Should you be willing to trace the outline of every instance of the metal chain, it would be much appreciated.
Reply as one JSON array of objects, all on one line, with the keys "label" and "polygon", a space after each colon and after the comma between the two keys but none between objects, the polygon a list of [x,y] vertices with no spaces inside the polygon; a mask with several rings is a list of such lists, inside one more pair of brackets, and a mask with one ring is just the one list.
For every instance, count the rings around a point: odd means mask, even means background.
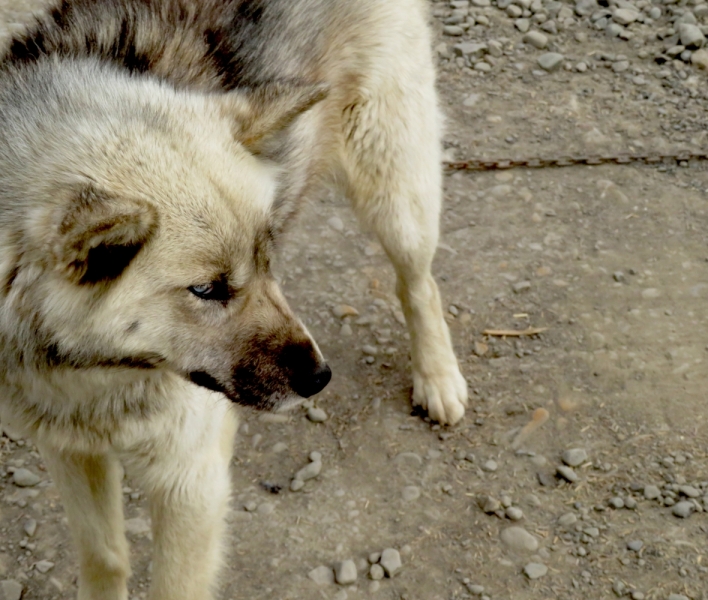
[{"label": "metal chain", "polygon": [[454,171],[482,171],[503,170],[517,168],[554,168],[581,165],[592,165],[615,164],[622,165],[639,163],[651,165],[669,162],[679,163],[693,160],[708,161],[708,152],[685,151],[667,154],[620,154],[612,156],[566,156],[551,158],[508,159],[504,158],[490,159],[471,159],[460,161],[445,162],[446,169]]}]

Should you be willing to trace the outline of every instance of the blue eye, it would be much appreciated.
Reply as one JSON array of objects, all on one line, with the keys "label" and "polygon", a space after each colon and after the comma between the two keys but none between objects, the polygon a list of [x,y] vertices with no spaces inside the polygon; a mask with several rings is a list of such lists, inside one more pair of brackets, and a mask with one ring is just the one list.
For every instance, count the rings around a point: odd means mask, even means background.
[{"label": "blue eye", "polygon": [[206,283],[192,286],[188,288],[190,292],[197,296],[201,298],[209,298],[214,291],[215,287],[214,283]]},{"label": "blue eye", "polygon": [[227,303],[236,293],[234,289],[229,286],[227,276],[224,275],[217,279],[207,283],[197,284],[189,287],[188,290],[193,294],[202,300],[217,301],[223,303]]}]

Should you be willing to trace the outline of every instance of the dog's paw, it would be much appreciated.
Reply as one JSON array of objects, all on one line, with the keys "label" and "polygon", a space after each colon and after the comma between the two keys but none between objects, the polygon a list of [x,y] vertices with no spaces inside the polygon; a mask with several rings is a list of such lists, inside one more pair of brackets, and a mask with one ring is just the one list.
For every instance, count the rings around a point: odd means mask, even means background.
[{"label": "dog's paw", "polygon": [[456,363],[452,368],[441,370],[437,373],[425,373],[418,371],[414,371],[413,378],[413,396],[412,401],[414,406],[419,406],[427,411],[429,417],[441,424],[453,425],[463,418],[468,401],[467,384]]}]

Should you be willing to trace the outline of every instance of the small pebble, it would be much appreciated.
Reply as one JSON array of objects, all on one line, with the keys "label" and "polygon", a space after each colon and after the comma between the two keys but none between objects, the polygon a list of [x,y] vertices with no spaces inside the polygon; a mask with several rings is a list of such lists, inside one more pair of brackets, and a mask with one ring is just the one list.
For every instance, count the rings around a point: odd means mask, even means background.
[{"label": "small pebble", "polygon": [[505,513],[508,518],[513,521],[517,521],[523,519],[523,513],[520,508],[511,506],[511,507],[506,508]]},{"label": "small pebble", "polygon": [[334,572],[330,567],[322,565],[315,568],[308,573],[308,577],[313,581],[319,585],[324,585],[333,584],[335,580]]},{"label": "small pebble", "polygon": [[23,590],[23,586],[18,582],[14,580],[5,580],[0,582],[0,598],[3,600],[20,600],[22,596]]},{"label": "small pebble", "polygon": [[561,460],[567,465],[571,467],[576,467],[581,465],[587,460],[588,456],[586,450],[582,448],[573,448],[567,450],[563,452],[561,456]]},{"label": "small pebble", "polygon": [[378,564],[372,564],[369,571],[369,576],[372,580],[376,581],[380,580],[384,578],[385,574],[384,570],[382,566]]},{"label": "small pebble", "polygon": [[529,552],[537,552],[539,545],[538,540],[530,533],[526,531],[523,527],[513,526],[503,530],[501,533],[501,538],[502,542],[513,550]]},{"label": "small pebble", "polygon": [[661,497],[661,491],[657,486],[653,485],[648,485],[644,487],[643,494],[646,499],[651,500],[657,499]]},{"label": "small pebble", "polygon": [[575,483],[575,482],[579,481],[579,477],[573,470],[573,469],[567,466],[557,466],[557,474],[562,478],[571,483]]},{"label": "small pebble", "polygon": [[577,522],[577,518],[575,514],[570,512],[559,517],[558,522],[561,526],[565,527],[569,527]]},{"label": "small pebble", "polygon": [[398,550],[391,548],[387,548],[382,553],[380,563],[388,577],[393,577],[400,569],[402,565],[400,554]]},{"label": "small pebble", "polygon": [[609,500],[609,504],[612,508],[619,509],[623,508],[625,507],[625,503],[623,499],[619,497],[614,497]]},{"label": "small pebble", "polygon": [[[551,72],[557,70],[564,62],[565,58],[562,54],[553,52],[548,52],[550,53],[545,53],[538,57],[537,61],[539,65],[543,70]],[[530,288],[530,282],[529,285]]]},{"label": "small pebble", "polygon": [[498,467],[497,462],[492,459],[491,459],[487,461],[482,465],[482,469],[489,472],[493,472],[497,471]]},{"label": "small pebble", "polygon": [[494,513],[501,508],[501,503],[495,498],[491,496],[486,495],[482,495],[477,498],[477,502],[482,511],[488,514]]},{"label": "small pebble", "polygon": [[41,573],[45,574],[50,571],[54,567],[54,563],[50,561],[46,560],[42,560],[35,563],[35,569]]},{"label": "small pebble", "polygon": [[416,486],[407,486],[403,488],[402,495],[404,501],[408,502],[413,501],[419,498],[421,494],[420,489]]},{"label": "small pebble", "polygon": [[35,535],[37,528],[37,521],[34,519],[29,519],[24,523],[23,528],[28,537],[32,537]]},{"label": "small pebble", "polygon": [[532,580],[538,579],[546,575],[548,571],[548,567],[543,564],[539,563],[528,563],[524,568],[524,572],[527,577]]},{"label": "small pebble", "polygon": [[354,583],[357,578],[357,569],[353,560],[345,560],[336,563],[334,568],[335,580],[339,585],[348,585]]},{"label": "small pebble", "polygon": [[19,487],[32,487],[36,485],[41,482],[41,478],[30,470],[23,468],[19,468],[13,473],[12,480],[15,485]]},{"label": "small pebble", "polygon": [[675,504],[672,509],[672,514],[677,517],[682,518],[688,518],[695,509],[693,502],[686,501],[682,501]]},{"label": "small pebble", "polygon": [[633,540],[627,543],[627,548],[632,551],[637,552],[638,552],[642,549],[644,545],[643,541],[639,540]]},{"label": "small pebble", "polygon": [[307,417],[311,422],[316,423],[320,423],[326,421],[328,417],[327,413],[323,409],[316,407],[312,407],[307,410]]}]

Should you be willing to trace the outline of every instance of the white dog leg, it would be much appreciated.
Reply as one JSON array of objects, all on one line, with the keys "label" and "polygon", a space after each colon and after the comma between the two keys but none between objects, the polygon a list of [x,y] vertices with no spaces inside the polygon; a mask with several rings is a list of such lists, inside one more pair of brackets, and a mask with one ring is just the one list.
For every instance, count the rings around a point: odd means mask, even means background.
[{"label": "white dog leg", "polygon": [[396,81],[387,77],[385,89],[364,90],[361,101],[345,112],[344,168],[347,172],[354,207],[364,222],[376,232],[397,273],[397,289],[411,337],[413,377],[413,403],[426,409],[431,418],[442,423],[454,424],[462,418],[467,404],[467,387],[454,354],[447,325],[444,320],[438,288],[431,274],[431,265],[437,244],[441,203],[440,122],[431,70],[422,68],[414,81]]},{"label": "white dog leg", "polygon": [[122,470],[116,458],[110,455],[91,455],[63,452],[40,444],[40,449],[47,467],[60,492],[73,536],[78,549],[80,567],[78,600],[127,600],[126,583],[130,573],[127,543],[125,539],[121,488]]},{"label": "white dog leg", "polygon": [[230,498],[230,479],[229,468],[237,422],[234,410],[226,399],[190,385],[191,398],[186,402],[177,399],[164,421],[146,432],[150,436],[126,449],[124,459],[128,472],[145,491],[149,501],[154,539],[152,581],[149,598],[153,600],[209,600],[214,598],[217,575],[222,563],[223,538],[226,530],[224,522]]}]

